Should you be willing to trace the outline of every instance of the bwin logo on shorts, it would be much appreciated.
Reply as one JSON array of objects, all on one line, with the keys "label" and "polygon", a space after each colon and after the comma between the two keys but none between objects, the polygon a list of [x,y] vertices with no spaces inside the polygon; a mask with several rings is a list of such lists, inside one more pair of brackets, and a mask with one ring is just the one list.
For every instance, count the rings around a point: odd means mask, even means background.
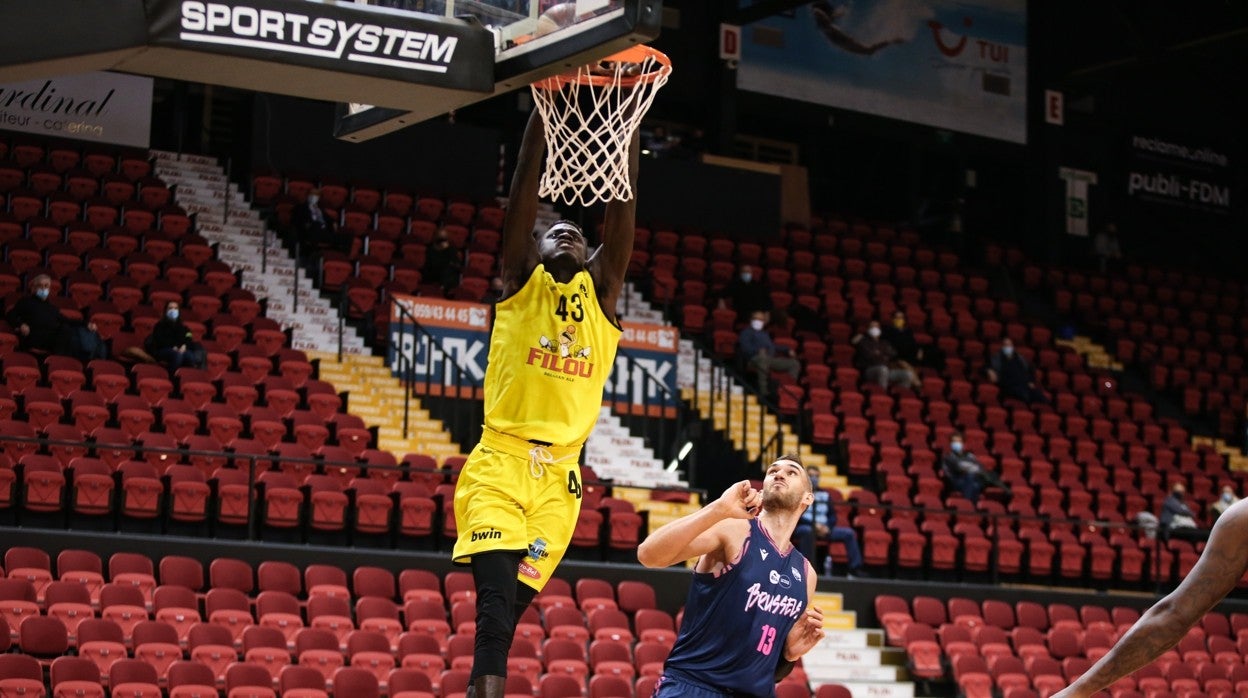
[{"label": "bwin logo on shorts", "polygon": [[471,542],[474,542],[488,540],[498,540],[502,538],[502,532],[492,528],[484,531],[473,531],[471,534]]}]

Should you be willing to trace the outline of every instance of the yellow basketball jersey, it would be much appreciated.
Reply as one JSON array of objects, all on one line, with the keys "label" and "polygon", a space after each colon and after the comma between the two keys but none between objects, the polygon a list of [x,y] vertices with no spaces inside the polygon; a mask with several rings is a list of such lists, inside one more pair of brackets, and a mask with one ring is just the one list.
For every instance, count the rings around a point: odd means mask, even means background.
[{"label": "yellow basketball jersey", "polygon": [[556,445],[579,445],[587,439],[600,413],[605,382],[613,366],[622,331],[602,312],[590,272],[581,270],[566,284],[557,283],[540,263],[517,293],[497,304],[484,384],[485,426],[525,440],[541,441]]}]

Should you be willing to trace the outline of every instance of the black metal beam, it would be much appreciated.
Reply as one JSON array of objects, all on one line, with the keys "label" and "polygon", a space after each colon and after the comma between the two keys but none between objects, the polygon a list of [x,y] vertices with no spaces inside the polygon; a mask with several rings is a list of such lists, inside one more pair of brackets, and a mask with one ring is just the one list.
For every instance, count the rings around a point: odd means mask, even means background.
[{"label": "black metal beam", "polygon": [[809,4],[810,0],[760,0],[760,1],[743,8],[736,12],[728,15],[725,20],[727,23],[739,26],[743,26],[766,18],[787,10],[793,9],[803,5]]}]

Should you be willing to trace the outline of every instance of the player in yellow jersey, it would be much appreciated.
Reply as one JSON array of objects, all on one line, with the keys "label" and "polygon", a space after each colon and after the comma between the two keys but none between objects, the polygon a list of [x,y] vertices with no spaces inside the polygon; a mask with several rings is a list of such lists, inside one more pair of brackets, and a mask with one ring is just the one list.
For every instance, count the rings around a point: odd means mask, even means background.
[{"label": "player in yellow jersey", "polygon": [[[540,115],[533,111],[520,148],[504,224],[501,265],[504,293],[497,305],[485,379],[485,423],[482,437],[461,471],[453,500],[459,535],[452,557],[457,564],[471,564],[477,592],[477,624],[471,690],[477,698],[503,698],[509,650],[519,616],[554,573],[566,550],[579,514],[582,492],[578,461],[582,447],[600,414],[604,384],[612,368],[621,332],[615,311],[631,255],[635,228],[635,199],[606,203],[601,245],[589,256],[585,236],[576,224],[562,219],[545,231],[534,231],[538,198],[538,179],[545,139]],[[635,133],[629,149],[631,188],[636,193],[639,141]]]}]

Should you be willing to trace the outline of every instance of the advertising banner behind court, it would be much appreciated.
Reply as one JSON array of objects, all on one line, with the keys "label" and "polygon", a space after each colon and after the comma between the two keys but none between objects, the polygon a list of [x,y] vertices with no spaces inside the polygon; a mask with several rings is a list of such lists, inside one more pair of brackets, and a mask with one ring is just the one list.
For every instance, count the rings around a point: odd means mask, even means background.
[{"label": "advertising banner behind court", "polygon": [[678,331],[671,326],[625,322],[621,324],[624,331],[616,359],[616,364],[605,389],[607,399],[614,401],[617,407],[654,416],[674,416],[678,398],[677,375]]},{"label": "advertising banner behind court", "polygon": [[1027,91],[1026,0],[821,0],[765,19],[745,27],[737,85],[743,89],[1025,144]]},{"label": "advertising banner behind court", "polygon": [[47,136],[146,148],[150,142],[153,78],[106,72],[93,72],[0,85],[0,129],[25,132]]},{"label": "advertising banner behind court", "polygon": [[[419,391],[424,391],[427,384],[430,392],[443,392],[432,387],[458,386],[472,388],[472,394],[481,395],[487,359],[492,307],[484,304],[395,294],[391,306],[389,364],[395,375],[402,378],[409,362]],[[458,374],[451,366],[459,367]]]},{"label": "advertising banner behind court", "polygon": [[1233,172],[1231,158],[1226,147],[1201,140],[1191,139],[1186,140],[1159,138],[1152,134],[1134,133],[1128,137],[1128,168],[1126,174],[1125,190],[1129,200],[1218,216],[1229,216],[1232,211]]},{"label": "advertising banner behind court", "polygon": [[231,56],[401,80],[449,88],[486,92],[493,88],[493,75],[480,70],[483,50],[493,51],[485,42],[488,35],[462,22],[446,21],[430,15],[368,11],[351,3],[339,4],[261,0],[210,2],[198,0],[147,0],[153,45],[219,53]]},{"label": "advertising banner behind court", "polygon": [[[493,308],[486,304],[395,294],[391,308],[389,364],[395,376],[403,377],[409,362],[419,391],[444,394],[446,388],[455,385],[471,388],[471,394],[481,396],[488,357]],[[669,416],[675,413],[678,391],[676,383],[678,332],[674,327],[624,322],[622,326],[624,331],[614,367],[604,389],[604,401],[635,412]],[[458,366],[458,374],[450,366]]]}]

